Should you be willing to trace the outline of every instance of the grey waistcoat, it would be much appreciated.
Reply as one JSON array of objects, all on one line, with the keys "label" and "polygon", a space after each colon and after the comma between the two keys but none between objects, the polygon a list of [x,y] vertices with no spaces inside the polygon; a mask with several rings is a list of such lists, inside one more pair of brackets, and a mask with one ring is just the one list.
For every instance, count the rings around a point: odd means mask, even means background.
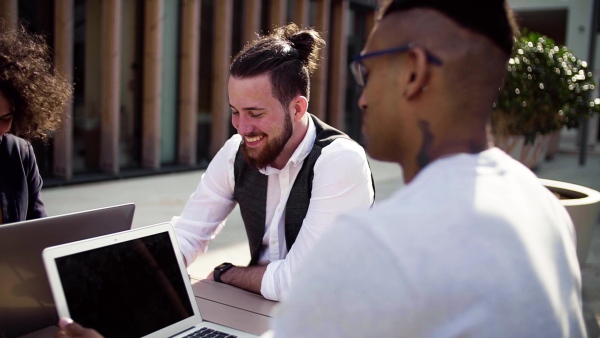
[{"label": "grey waistcoat", "polygon": [[[260,255],[263,237],[265,232],[268,177],[246,163],[240,146],[236,156],[234,167],[235,182],[234,197],[239,205],[249,241],[251,257],[250,265],[256,265]],[[290,250],[296,239],[308,210],[311,196],[314,166],[321,153],[322,149],[338,138],[349,138],[346,134],[326,124],[313,115],[309,115],[312,119],[316,128],[316,138],[312,150],[305,159],[292,187],[286,206],[285,215],[285,235],[287,250]]]}]

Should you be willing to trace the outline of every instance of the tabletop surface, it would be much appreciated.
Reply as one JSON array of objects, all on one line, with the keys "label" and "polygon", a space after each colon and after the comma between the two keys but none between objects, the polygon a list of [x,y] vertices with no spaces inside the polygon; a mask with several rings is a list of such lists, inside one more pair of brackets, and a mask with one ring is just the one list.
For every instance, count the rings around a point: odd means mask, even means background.
[{"label": "tabletop surface", "polygon": [[213,281],[205,280],[199,280],[191,278],[192,286],[198,305],[203,320],[212,322],[230,327],[257,335],[260,335],[269,330],[270,326],[270,319],[274,309],[278,302],[268,300],[259,295],[231,286]]}]

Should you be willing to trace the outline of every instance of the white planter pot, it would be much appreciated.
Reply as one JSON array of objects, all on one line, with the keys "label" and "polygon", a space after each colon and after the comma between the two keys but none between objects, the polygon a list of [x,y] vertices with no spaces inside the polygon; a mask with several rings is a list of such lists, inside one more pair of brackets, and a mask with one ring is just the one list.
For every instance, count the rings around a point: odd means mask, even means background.
[{"label": "white planter pot", "polygon": [[548,135],[549,138],[548,143],[546,155],[546,159],[552,159],[557,152],[558,152],[560,143],[561,130],[558,130]]},{"label": "white planter pot", "polygon": [[524,136],[495,136],[494,140],[497,147],[501,149],[509,155],[531,169],[535,168],[540,165],[545,158],[549,140],[549,136],[538,135],[533,144],[524,144],[525,139]]},{"label": "white planter pot", "polygon": [[540,179],[543,185],[552,191],[570,198],[559,200],[567,210],[574,224],[577,242],[577,255],[580,267],[584,266],[587,260],[593,236],[593,232],[600,213],[600,192],[583,186],[557,181],[544,179]]}]

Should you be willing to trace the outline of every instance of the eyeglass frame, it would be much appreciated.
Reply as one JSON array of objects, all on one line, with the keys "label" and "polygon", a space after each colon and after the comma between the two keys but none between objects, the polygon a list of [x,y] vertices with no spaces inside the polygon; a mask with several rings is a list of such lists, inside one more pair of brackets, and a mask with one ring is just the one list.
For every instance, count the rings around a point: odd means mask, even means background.
[{"label": "eyeglass frame", "polygon": [[[411,42],[411,43],[397,47],[376,51],[364,54],[360,54],[355,56],[351,62],[349,67],[356,83],[359,87],[364,88],[367,82],[367,75],[366,68],[362,61],[369,58],[390,54],[407,52],[412,49],[417,45]],[[443,64],[441,60],[430,52],[425,50],[427,61],[435,65],[440,66]]]}]

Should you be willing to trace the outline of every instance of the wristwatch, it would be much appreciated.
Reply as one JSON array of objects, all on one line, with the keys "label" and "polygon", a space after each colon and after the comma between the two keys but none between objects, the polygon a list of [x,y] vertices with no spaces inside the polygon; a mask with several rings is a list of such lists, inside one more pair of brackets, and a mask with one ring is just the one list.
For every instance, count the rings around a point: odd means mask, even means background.
[{"label": "wristwatch", "polygon": [[223,281],[221,279],[221,275],[234,266],[232,263],[225,262],[214,268],[214,270],[213,277],[216,282],[223,283]]}]

